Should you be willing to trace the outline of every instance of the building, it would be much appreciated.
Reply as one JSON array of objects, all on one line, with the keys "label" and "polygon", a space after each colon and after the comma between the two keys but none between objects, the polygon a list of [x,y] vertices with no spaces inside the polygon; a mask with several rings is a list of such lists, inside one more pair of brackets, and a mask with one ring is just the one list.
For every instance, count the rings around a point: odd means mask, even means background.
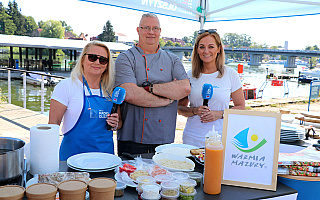
[{"label": "building", "polygon": [[163,42],[166,42],[170,40],[175,43],[176,42],[180,43],[183,47],[185,45],[185,41],[184,41],[181,39],[175,38],[163,37],[161,38],[165,41]]}]

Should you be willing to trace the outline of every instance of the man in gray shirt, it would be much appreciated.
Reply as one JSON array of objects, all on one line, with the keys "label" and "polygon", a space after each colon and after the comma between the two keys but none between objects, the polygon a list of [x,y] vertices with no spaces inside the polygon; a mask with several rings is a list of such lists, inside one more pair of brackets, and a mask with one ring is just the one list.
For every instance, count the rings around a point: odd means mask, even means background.
[{"label": "man in gray shirt", "polygon": [[123,119],[123,127],[117,132],[118,144],[118,156],[125,152],[133,154],[147,153],[154,152],[155,146],[174,142],[177,111],[177,100],[181,99],[189,94],[191,90],[189,81],[183,66],[178,57],[175,55],[162,50],[159,45],[159,40],[161,31],[159,19],[153,14],[143,14],[137,31],[139,36],[139,40],[138,44],[127,51],[119,55],[115,63],[116,73],[115,85],[126,89],[126,94],[125,101],[121,106],[121,115]]}]

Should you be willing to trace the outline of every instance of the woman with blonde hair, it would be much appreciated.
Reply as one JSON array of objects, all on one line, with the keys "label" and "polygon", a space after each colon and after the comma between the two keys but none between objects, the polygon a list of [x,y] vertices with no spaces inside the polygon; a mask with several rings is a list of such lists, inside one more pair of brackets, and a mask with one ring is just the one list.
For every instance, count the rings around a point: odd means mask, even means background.
[{"label": "woman with blonde hair", "polygon": [[118,109],[118,113],[110,114],[113,103],[111,97],[114,86],[114,77],[115,71],[110,51],[106,45],[100,42],[95,41],[87,44],[84,48],[76,65],[71,74],[71,77],[63,80],[58,83],[53,92],[51,99],[49,118],[49,124],[56,124],[60,125],[63,118],[62,131],[64,135],[60,148],[60,160],[66,160],[71,156],[79,153],[92,152],[97,152],[114,153],[113,134],[112,130],[107,130],[106,122],[111,126],[113,130],[119,129],[122,125],[122,121],[120,115],[120,109]]},{"label": "woman with blonde hair", "polygon": [[[191,84],[191,93],[186,97],[178,101],[178,113],[188,118],[183,134],[183,143],[200,147],[204,147],[205,143],[205,135],[212,129],[213,125],[220,135],[222,132],[223,116],[224,110],[229,108],[230,97],[232,99],[234,106],[232,109],[245,109],[245,102],[242,89],[242,85],[237,72],[233,69],[225,66],[225,55],[221,39],[215,28],[207,30],[200,30],[196,39],[192,54],[192,69],[187,73]],[[203,106],[202,89],[203,85],[207,83],[213,85],[213,96],[209,101],[207,106]]]}]

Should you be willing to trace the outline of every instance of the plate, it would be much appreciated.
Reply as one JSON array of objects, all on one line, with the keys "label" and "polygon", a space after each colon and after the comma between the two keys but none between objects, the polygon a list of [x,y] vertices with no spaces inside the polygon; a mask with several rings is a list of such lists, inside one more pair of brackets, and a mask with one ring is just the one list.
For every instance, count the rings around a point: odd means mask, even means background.
[{"label": "plate", "polygon": [[132,183],[132,184],[127,182],[122,179],[120,174],[121,173],[117,172],[114,177],[115,177],[115,180],[121,182],[125,183],[127,186],[131,187],[135,187],[138,185],[134,183]]},{"label": "plate", "polygon": [[115,155],[107,153],[93,152],[89,152],[91,153],[85,153],[77,154],[72,156],[67,159],[67,163],[69,167],[72,166],[72,167],[77,169],[78,170],[89,170],[91,171],[104,170],[108,169],[113,168],[121,164],[122,161],[121,158]]},{"label": "plate", "polygon": [[35,178],[32,178],[26,182],[26,188],[31,185],[38,183],[38,177],[33,177]]},{"label": "plate", "polygon": [[[174,155],[174,154],[161,153],[153,156],[153,161],[162,168],[166,169],[173,172],[178,171],[194,171],[195,163],[191,160],[183,156]],[[191,164],[191,167],[189,169],[183,168],[174,168],[163,166],[164,165],[160,164],[160,160],[162,160],[163,159],[167,159],[171,161],[169,162],[181,161],[186,162]],[[178,164],[174,164],[175,167]]]},{"label": "plate", "polygon": [[103,172],[107,171],[114,170],[118,165],[114,167],[110,168],[102,169],[92,170],[94,169],[84,169],[73,167],[75,166],[68,165],[69,168],[79,171],[84,172]]},{"label": "plate", "polygon": [[165,145],[161,145],[155,148],[155,151],[158,153],[166,153],[173,154],[186,157],[191,157],[190,150],[193,149],[198,149],[198,147],[192,145],[182,144],[163,144]]}]

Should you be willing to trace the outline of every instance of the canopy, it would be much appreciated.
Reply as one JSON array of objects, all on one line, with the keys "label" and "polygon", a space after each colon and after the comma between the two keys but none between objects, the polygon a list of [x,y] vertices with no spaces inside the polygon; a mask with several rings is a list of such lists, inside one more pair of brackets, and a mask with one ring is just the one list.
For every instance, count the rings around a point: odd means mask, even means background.
[{"label": "canopy", "polygon": [[311,15],[316,15],[320,14],[320,4],[319,0],[78,0],[88,2],[101,4],[118,7],[159,14],[174,17],[195,21],[210,22],[244,20],[256,19],[273,18],[289,17]]}]

